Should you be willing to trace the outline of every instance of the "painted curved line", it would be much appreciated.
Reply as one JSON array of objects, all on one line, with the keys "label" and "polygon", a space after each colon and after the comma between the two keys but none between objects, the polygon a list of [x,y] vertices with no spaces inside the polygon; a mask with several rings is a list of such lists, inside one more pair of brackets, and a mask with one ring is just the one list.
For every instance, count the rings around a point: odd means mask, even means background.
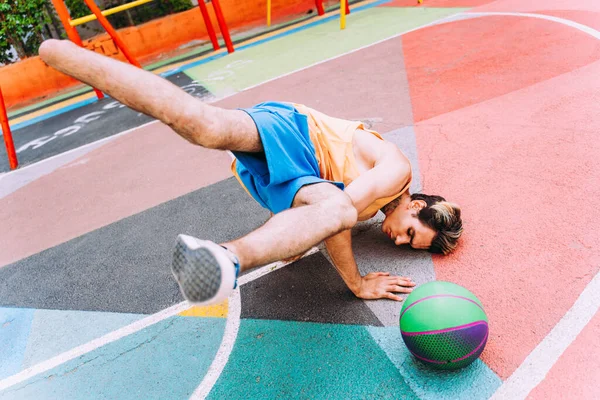
[{"label": "painted curved line", "polygon": [[415,332],[409,332],[401,331],[402,335],[411,337],[416,336],[436,334],[445,333],[449,332],[463,329],[468,328],[479,325],[484,325],[488,326],[487,322],[483,320],[478,321],[465,324],[454,327],[436,330],[425,331]]},{"label": "painted curved line", "polygon": [[401,313],[399,318],[401,319],[404,314],[408,311],[414,306],[419,303],[429,299],[436,298],[446,297],[453,298],[457,298],[461,299],[466,300],[478,306],[481,310],[485,312],[480,304],[473,300],[469,298],[463,296],[446,294],[440,294],[438,295],[434,295],[428,296],[418,300],[413,303],[412,303]]},{"label": "painted curved line", "polygon": [[579,30],[595,38],[600,40],[600,31],[594,29],[586,25],[567,19],[543,14],[531,13],[507,12],[467,12],[456,15],[459,16],[480,17],[493,16],[502,16],[523,17],[541,19],[556,22]]},{"label": "painted curved line", "polygon": [[[228,361],[236,341],[240,325],[241,305],[240,290],[242,286],[274,271],[293,263],[294,262],[277,262],[265,266],[244,275],[238,279],[238,287],[230,298],[229,309],[226,326],[221,344],[206,374],[200,384],[191,396],[189,400],[202,399],[206,398],[216,383]],[[319,251],[318,247],[314,247],[302,255],[302,259]]]},{"label": "painted curved line", "polygon": [[[190,302],[184,301],[127,325],[53,357],[40,363],[34,365],[15,374],[0,380],[0,391],[6,389],[76,358],[91,352],[99,348],[140,331],[168,318],[173,317],[191,307]],[[226,363],[237,336],[237,326],[239,326],[239,312],[237,312],[237,318],[227,321],[225,331],[231,333],[232,342],[228,340],[223,340],[216,354],[228,358],[224,359],[223,367]],[[238,281],[240,286],[292,263],[277,262],[265,266],[241,277]],[[209,370],[218,371],[219,366],[215,356]],[[302,256],[306,257],[317,252],[319,248],[313,248]],[[235,301],[232,307],[235,314]],[[213,388],[209,386],[207,393]]]},{"label": "painted curved line", "polygon": [[228,360],[235,343],[239,329],[240,323],[241,308],[240,289],[238,286],[229,300],[229,307],[227,320],[221,344],[208,370],[199,386],[195,390],[190,399],[204,399],[209,393],[220,376]]}]

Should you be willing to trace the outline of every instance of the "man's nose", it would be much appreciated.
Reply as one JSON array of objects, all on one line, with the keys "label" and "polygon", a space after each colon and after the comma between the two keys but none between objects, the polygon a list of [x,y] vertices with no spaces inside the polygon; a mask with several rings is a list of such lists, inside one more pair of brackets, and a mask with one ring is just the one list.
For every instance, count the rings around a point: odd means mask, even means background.
[{"label": "man's nose", "polygon": [[408,235],[400,235],[396,237],[395,244],[398,245],[406,244],[410,242]]}]

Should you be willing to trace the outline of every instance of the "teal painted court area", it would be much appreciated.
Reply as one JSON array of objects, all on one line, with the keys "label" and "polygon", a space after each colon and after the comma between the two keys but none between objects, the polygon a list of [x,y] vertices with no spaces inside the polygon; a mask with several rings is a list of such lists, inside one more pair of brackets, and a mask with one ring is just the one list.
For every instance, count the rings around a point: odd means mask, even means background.
[{"label": "teal painted court area", "polygon": [[37,141],[83,117],[88,125],[72,134],[36,147],[32,164],[0,176],[0,222],[11,229],[0,229],[0,399],[464,399],[597,399],[599,365],[600,237],[590,222],[599,219],[600,148],[595,136],[600,130],[600,25],[600,5],[593,1],[439,0],[358,2],[342,32],[336,15],[239,46],[235,53],[164,70],[180,88],[203,91],[197,98],[227,108],[248,107],[267,100],[300,102],[335,117],[364,121],[407,154],[413,169],[411,192],[440,193],[462,204],[466,236],[455,254],[445,257],[394,246],[381,231],[382,215],[361,223],[352,231],[355,257],[362,274],[379,271],[412,278],[419,286],[439,279],[465,286],[480,301],[489,321],[489,338],[481,357],[463,370],[437,371],[414,358],[405,346],[398,323],[403,302],[359,300],[347,289],[322,245],[292,263],[278,262],[243,274],[233,295],[224,303],[209,307],[191,307],[182,297],[170,271],[174,239],[179,232],[224,243],[262,226],[270,214],[253,201],[231,175],[229,153],[191,146],[158,121],[135,122],[135,115],[110,99],[72,105],[60,98],[40,116],[19,117],[18,133]]},{"label": "teal painted court area", "polygon": [[430,400],[443,399],[489,399],[503,382],[483,361],[478,360],[464,369],[456,371],[435,371],[414,359],[406,347],[398,345],[402,339],[400,332],[396,327],[367,327],[372,338],[396,367],[411,390],[417,398]]},{"label": "teal painted court area", "polygon": [[289,321],[242,320],[240,331],[227,365],[210,394],[209,399],[220,399],[225,397],[242,398],[324,398],[336,399],[359,398],[417,399],[398,370],[363,326],[305,323]]},{"label": "teal painted court area", "polygon": [[405,399],[449,399],[456,398],[487,399],[501,385],[501,380],[481,361],[460,372],[444,373],[434,372],[415,361],[403,345],[399,330],[395,327],[368,327],[352,325],[321,324],[284,321],[242,320],[236,343],[227,364],[209,397],[214,400],[226,397],[241,398],[318,398],[337,399],[360,398]]}]

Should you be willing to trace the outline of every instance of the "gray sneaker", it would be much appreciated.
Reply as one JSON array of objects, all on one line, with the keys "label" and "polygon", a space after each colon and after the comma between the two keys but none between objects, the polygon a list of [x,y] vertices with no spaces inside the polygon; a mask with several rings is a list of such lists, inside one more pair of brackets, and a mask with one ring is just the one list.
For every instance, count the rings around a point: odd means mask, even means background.
[{"label": "gray sneaker", "polygon": [[236,256],[228,250],[212,241],[202,240],[186,235],[178,235],[172,263],[172,272],[184,297],[191,303],[195,305],[207,305],[219,303],[227,299],[237,286],[237,279],[239,272],[239,262]]}]

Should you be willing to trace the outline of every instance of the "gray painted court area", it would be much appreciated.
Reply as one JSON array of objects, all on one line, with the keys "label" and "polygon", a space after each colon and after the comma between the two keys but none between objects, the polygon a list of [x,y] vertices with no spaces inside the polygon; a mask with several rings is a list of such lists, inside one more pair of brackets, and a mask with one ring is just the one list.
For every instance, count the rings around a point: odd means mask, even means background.
[{"label": "gray painted court area", "polygon": [[171,256],[177,234],[183,233],[220,242],[242,236],[266,221],[268,213],[249,197],[232,177],[216,184],[198,190],[76,238],[0,269],[0,301],[2,306],[49,309],[121,312],[145,314],[154,313],[183,301],[170,269]]},{"label": "gray painted court area", "polygon": [[289,320],[294,321],[381,326],[380,322],[369,308],[349,290],[335,269],[322,254],[317,253],[246,284],[241,287],[242,318],[281,320]]}]

